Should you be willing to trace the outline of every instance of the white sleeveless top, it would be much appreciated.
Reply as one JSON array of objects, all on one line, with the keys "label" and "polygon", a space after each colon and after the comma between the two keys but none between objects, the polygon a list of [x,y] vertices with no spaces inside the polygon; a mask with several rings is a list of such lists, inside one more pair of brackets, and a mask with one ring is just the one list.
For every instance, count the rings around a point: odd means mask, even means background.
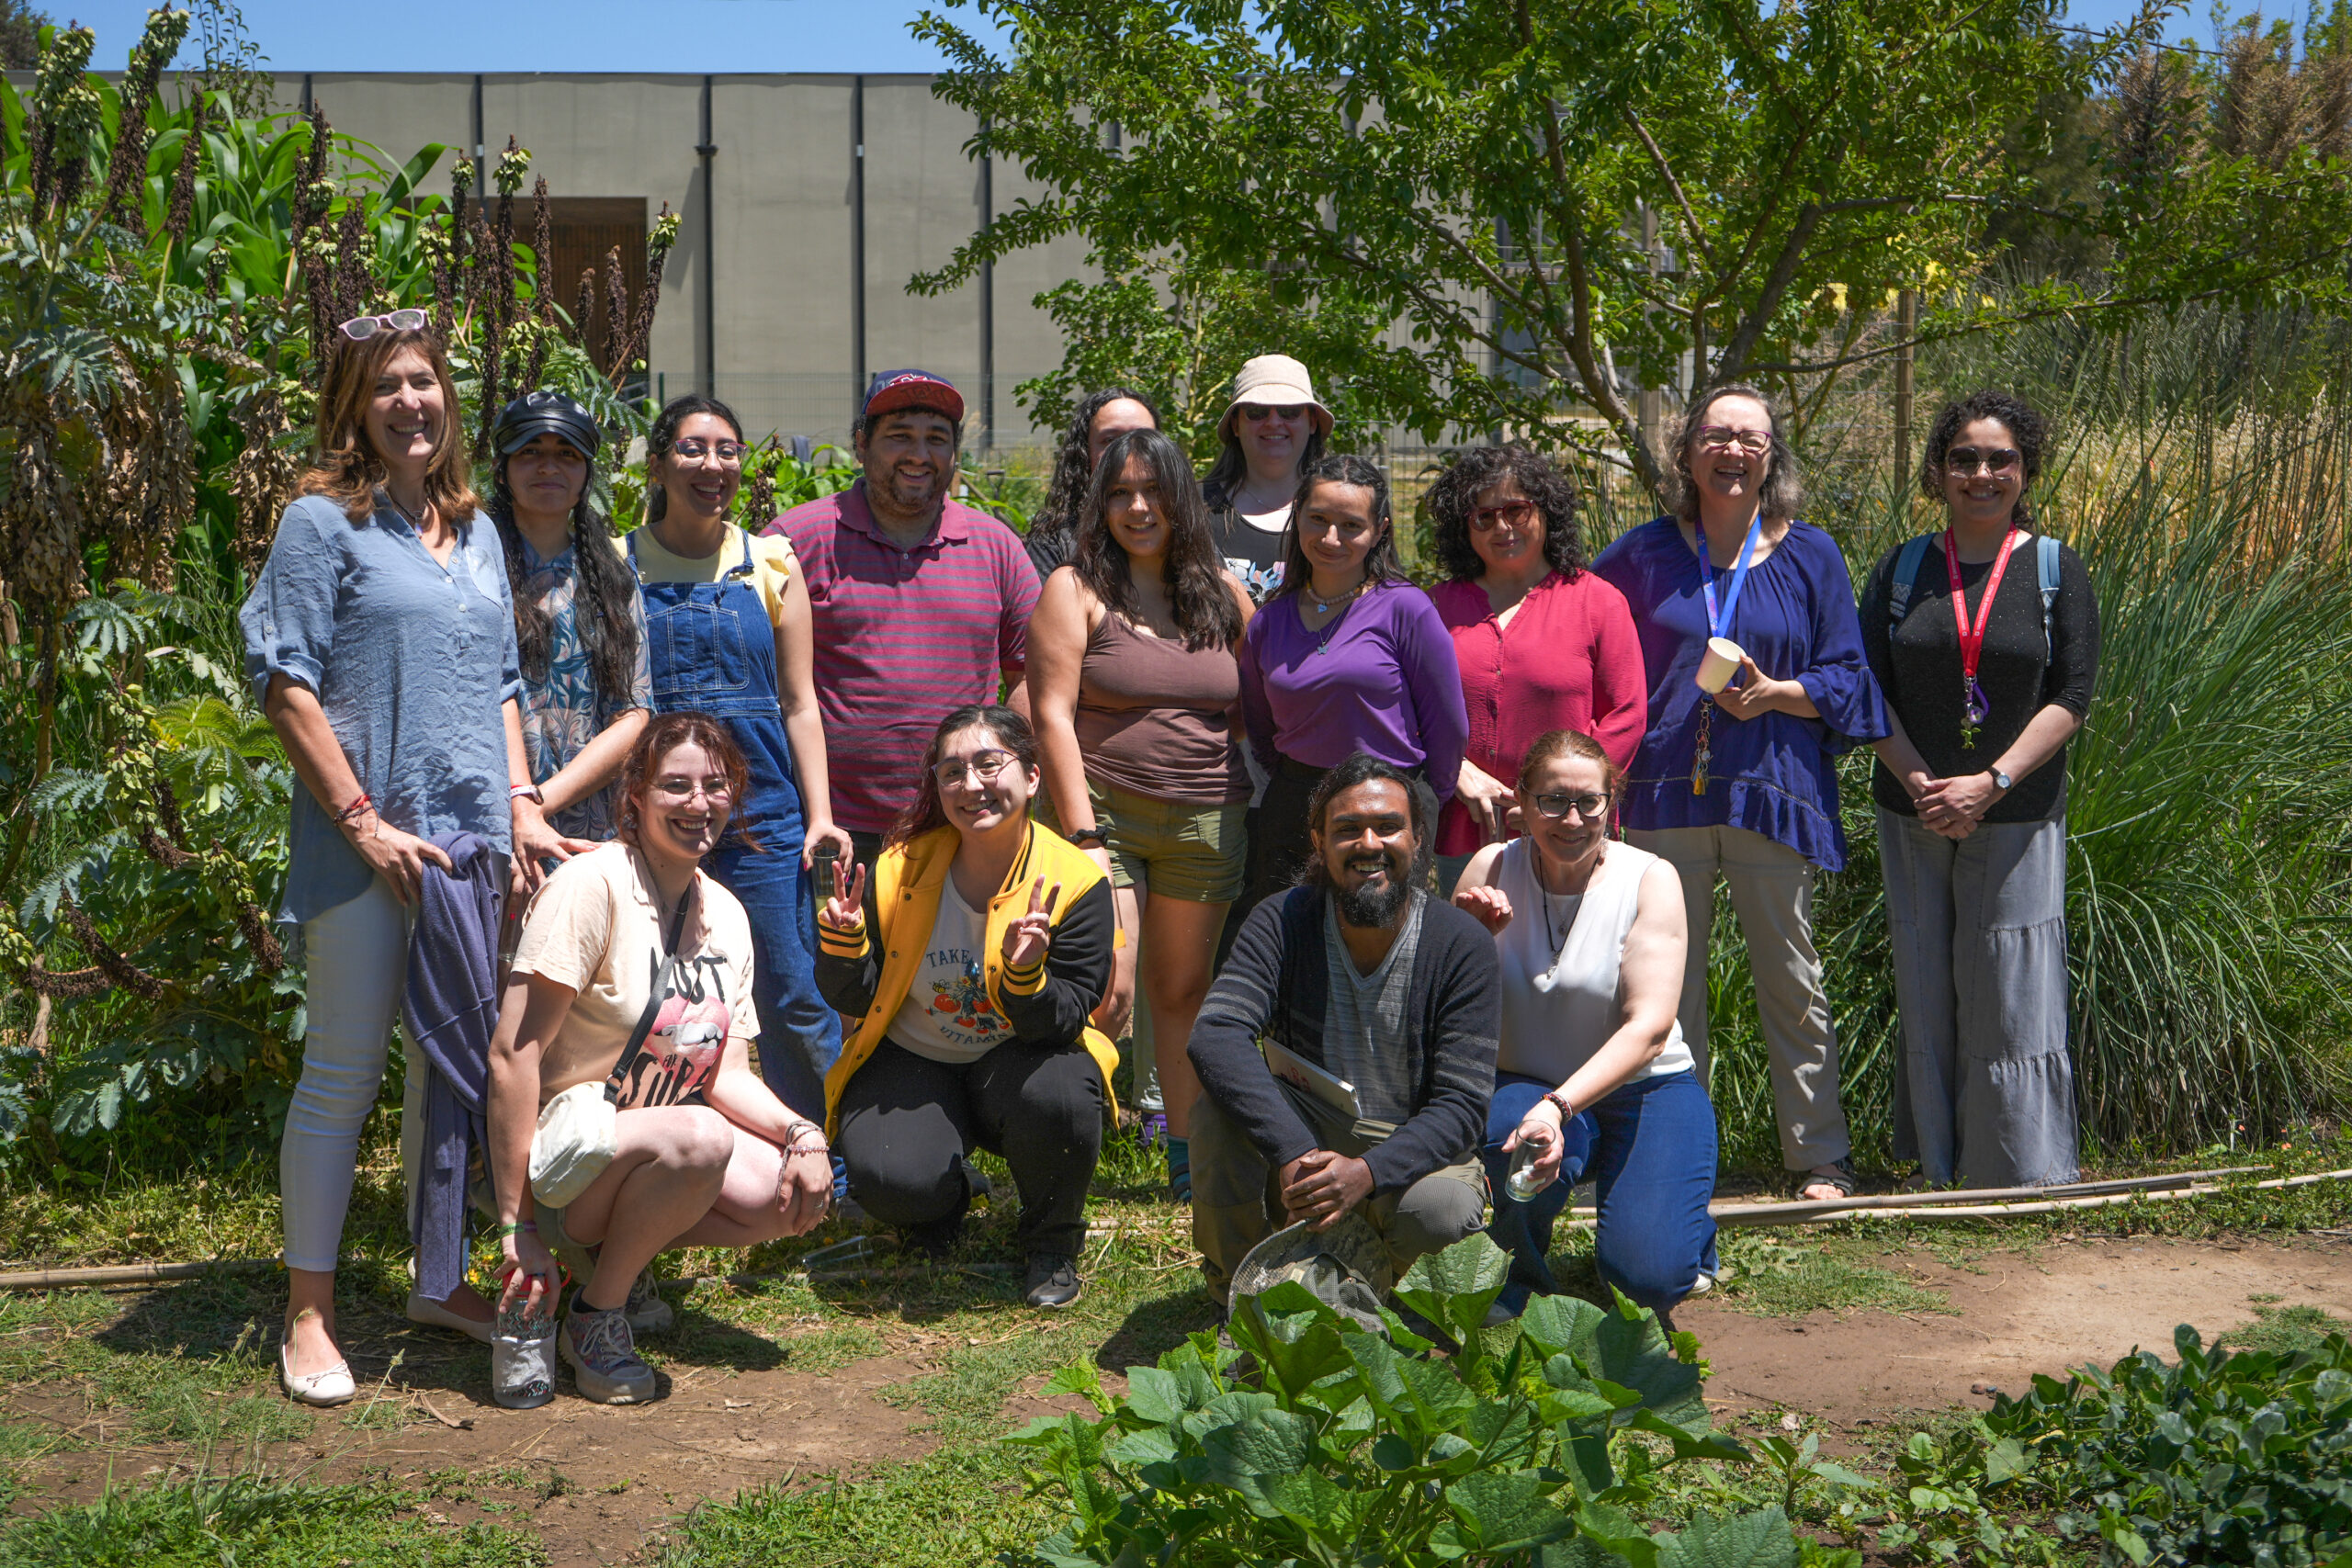
[{"label": "white sleeveless top", "polygon": [[[1536,879],[1532,844],[1523,837],[1505,846],[1489,878],[1509,898],[1514,918],[1496,939],[1503,988],[1497,1069],[1561,1083],[1592,1056],[1623,1022],[1621,970],[1625,939],[1636,917],[1642,876],[1660,858],[1623,841],[1611,841],[1582,896],[1547,895]],[[1690,1070],[1694,1064],[1678,1020],[1659,1055],[1632,1077],[1642,1079]],[[1555,938],[1562,941],[1556,959],[1551,947]]]}]

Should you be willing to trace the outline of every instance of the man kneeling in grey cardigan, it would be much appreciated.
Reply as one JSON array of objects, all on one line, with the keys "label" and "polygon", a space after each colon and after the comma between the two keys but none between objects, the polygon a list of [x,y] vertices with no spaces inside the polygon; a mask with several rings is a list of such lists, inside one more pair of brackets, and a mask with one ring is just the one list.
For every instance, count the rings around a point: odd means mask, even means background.
[{"label": "man kneeling in grey cardigan", "polygon": [[[1498,1022],[1498,963],[1493,940],[1476,919],[1424,891],[1434,825],[1409,774],[1359,752],[1324,775],[1309,804],[1315,852],[1297,888],[1261,903],[1247,919],[1200,1011],[1187,1048],[1204,1089],[1191,1122],[1194,1235],[1211,1296],[1227,1305],[1232,1272],[1251,1247],[1282,1225],[1307,1220],[1322,1230],[1359,1208],[1385,1242],[1396,1272],[1481,1228],[1486,1192],[1477,1156],[1493,1087]],[[1261,1040],[1354,1089],[1354,1115],[1333,1086],[1295,1067],[1278,1078]]]}]

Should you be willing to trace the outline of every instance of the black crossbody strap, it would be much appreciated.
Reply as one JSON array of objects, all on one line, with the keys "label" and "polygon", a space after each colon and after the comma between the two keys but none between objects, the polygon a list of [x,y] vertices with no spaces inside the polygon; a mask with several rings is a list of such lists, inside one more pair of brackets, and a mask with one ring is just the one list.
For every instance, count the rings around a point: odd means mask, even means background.
[{"label": "black crossbody strap", "polygon": [[694,903],[699,877],[682,897],[669,931],[664,961],[656,974],[650,997],[627,1045],[604,1086],[605,1099],[618,1106],[620,1090],[637,1063],[667,994],[675,967],[687,916]]}]

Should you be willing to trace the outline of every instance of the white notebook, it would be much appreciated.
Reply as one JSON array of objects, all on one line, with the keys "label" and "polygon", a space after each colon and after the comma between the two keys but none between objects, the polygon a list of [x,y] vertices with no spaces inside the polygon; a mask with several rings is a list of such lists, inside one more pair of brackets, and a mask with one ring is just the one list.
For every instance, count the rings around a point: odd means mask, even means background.
[{"label": "white notebook", "polygon": [[1273,1076],[1353,1120],[1360,1119],[1362,1114],[1355,1087],[1269,1038],[1260,1042],[1267,1064]]}]

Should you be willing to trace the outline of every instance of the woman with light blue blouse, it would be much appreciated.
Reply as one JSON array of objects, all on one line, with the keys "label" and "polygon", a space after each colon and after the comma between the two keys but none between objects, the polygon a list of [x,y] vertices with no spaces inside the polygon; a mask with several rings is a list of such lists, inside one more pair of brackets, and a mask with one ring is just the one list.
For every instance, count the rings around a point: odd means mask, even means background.
[{"label": "woman with light blue blouse", "polygon": [[[246,671],[296,772],[284,919],[302,925],[307,964],[302,1074],[288,1108],[281,1149],[281,1186],[289,1295],[279,1373],[289,1397],[320,1406],[349,1401],[356,1387],[334,1336],[334,1280],[362,1128],[377,1097],[406,976],[409,937],[427,866],[456,869],[435,836],[469,833],[489,846],[502,886],[510,852],[520,886],[536,886],[540,863],[591,846],[561,837],[542,818],[524,758],[514,612],[498,536],[468,485],[461,413],[443,348],[419,310],[341,323],[322,396],[314,463],[277,526],[268,559],[240,612]],[[489,1339],[492,1306],[463,1283],[441,1302],[410,1295],[410,1316]]]},{"label": "woman with light blue blouse", "polygon": [[1810,921],[1815,876],[1846,864],[1835,762],[1838,753],[1889,733],[1883,702],[1865,660],[1853,587],[1842,553],[1826,532],[1796,518],[1801,488],[1781,414],[1757,388],[1733,382],[1703,392],[1690,404],[1673,447],[1668,484],[1675,513],[1632,530],[1602,552],[1592,570],[1623,592],[1634,615],[1649,688],[1647,728],[1626,782],[1621,817],[1628,841],[1672,862],[1683,883],[1690,939],[1679,1021],[1703,1079],[1708,1072],[1707,954],[1717,873],[1723,876],[1746,940],[1770,1066],[1784,1165],[1803,1175],[1801,1196],[1820,1200],[1853,1191],[1850,1145],[1840,1099],[1836,1036]]}]

